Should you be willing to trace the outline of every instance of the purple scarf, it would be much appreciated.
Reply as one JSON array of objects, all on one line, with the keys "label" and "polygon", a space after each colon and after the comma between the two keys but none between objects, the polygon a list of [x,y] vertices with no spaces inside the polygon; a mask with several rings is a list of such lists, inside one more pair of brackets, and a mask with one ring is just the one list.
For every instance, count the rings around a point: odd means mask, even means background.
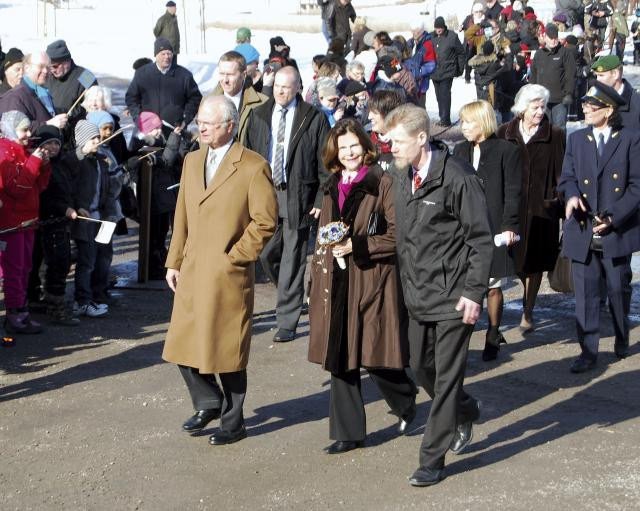
[{"label": "purple scarf", "polygon": [[338,184],[338,203],[341,213],[345,202],[354,184],[358,183],[364,178],[367,173],[369,169],[367,166],[362,166],[353,180],[349,183],[343,183],[342,176],[342,172]]}]

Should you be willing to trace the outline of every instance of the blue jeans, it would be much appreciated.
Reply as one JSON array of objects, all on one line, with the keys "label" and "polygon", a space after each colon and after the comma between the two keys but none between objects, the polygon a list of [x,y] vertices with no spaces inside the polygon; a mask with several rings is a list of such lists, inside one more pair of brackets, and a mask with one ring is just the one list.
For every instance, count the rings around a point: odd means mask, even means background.
[{"label": "blue jeans", "polygon": [[331,42],[331,38],[328,31],[327,22],[325,19],[322,19],[322,32],[328,44],[329,43]]},{"label": "blue jeans", "polygon": [[80,240],[76,239],[77,253],[77,259],[75,273],[75,300],[81,305],[87,304],[89,301],[93,300],[94,296],[107,291],[108,285],[110,267],[113,255],[113,247],[112,242],[105,244],[96,243],[94,238],[99,226],[96,225],[88,241]]}]

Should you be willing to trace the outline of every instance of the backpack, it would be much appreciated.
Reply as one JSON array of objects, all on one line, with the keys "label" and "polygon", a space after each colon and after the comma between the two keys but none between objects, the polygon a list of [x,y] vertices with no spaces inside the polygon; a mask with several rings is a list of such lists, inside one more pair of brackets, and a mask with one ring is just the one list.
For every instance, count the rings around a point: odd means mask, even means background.
[{"label": "backpack", "polygon": [[425,39],[420,41],[419,45],[420,45],[415,54],[403,62],[404,66],[408,69],[416,81],[419,85],[423,79],[429,77],[435,69],[435,61],[422,62],[426,53],[426,49],[424,45],[425,41],[430,41],[431,37],[428,33]]}]

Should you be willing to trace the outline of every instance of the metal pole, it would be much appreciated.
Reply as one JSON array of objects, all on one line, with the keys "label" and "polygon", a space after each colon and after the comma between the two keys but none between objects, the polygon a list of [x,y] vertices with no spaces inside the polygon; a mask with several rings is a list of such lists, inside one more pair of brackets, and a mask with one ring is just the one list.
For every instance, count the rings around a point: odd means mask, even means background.
[{"label": "metal pole", "polygon": [[44,8],[43,21],[43,25],[44,37],[47,37],[47,5],[46,0],[44,0],[43,3]]},{"label": "metal pole", "polygon": [[204,48],[203,49],[203,53],[206,53],[207,49],[206,44],[206,27],[205,6],[205,1],[203,0],[202,3],[202,16],[203,24],[202,22],[203,31],[202,29],[203,44]]},{"label": "metal pole", "polygon": [[150,216],[152,189],[152,170],[150,162],[146,159],[140,167],[140,178],[138,191],[140,194],[139,209],[139,237],[138,260],[138,283],[148,283],[149,269],[150,237]]},{"label": "metal pole", "polygon": [[185,53],[188,53],[188,42],[187,21],[187,10],[186,6],[187,0],[183,0],[182,5],[183,3],[183,8],[182,10],[183,16],[183,20],[184,42],[184,47]]}]

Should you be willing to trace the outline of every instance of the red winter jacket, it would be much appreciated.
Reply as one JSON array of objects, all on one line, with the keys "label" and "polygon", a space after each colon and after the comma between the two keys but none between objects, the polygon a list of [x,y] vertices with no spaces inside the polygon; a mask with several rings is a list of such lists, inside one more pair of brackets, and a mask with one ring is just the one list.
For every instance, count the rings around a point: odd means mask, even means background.
[{"label": "red winter jacket", "polygon": [[38,217],[40,194],[47,186],[50,176],[50,164],[43,165],[42,159],[28,153],[25,147],[17,143],[4,138],[0,138],[0,181],[3,185],[0,189],[0,199],[3,205],[0,211],[0,230],[17,226],[23,222]]}]

